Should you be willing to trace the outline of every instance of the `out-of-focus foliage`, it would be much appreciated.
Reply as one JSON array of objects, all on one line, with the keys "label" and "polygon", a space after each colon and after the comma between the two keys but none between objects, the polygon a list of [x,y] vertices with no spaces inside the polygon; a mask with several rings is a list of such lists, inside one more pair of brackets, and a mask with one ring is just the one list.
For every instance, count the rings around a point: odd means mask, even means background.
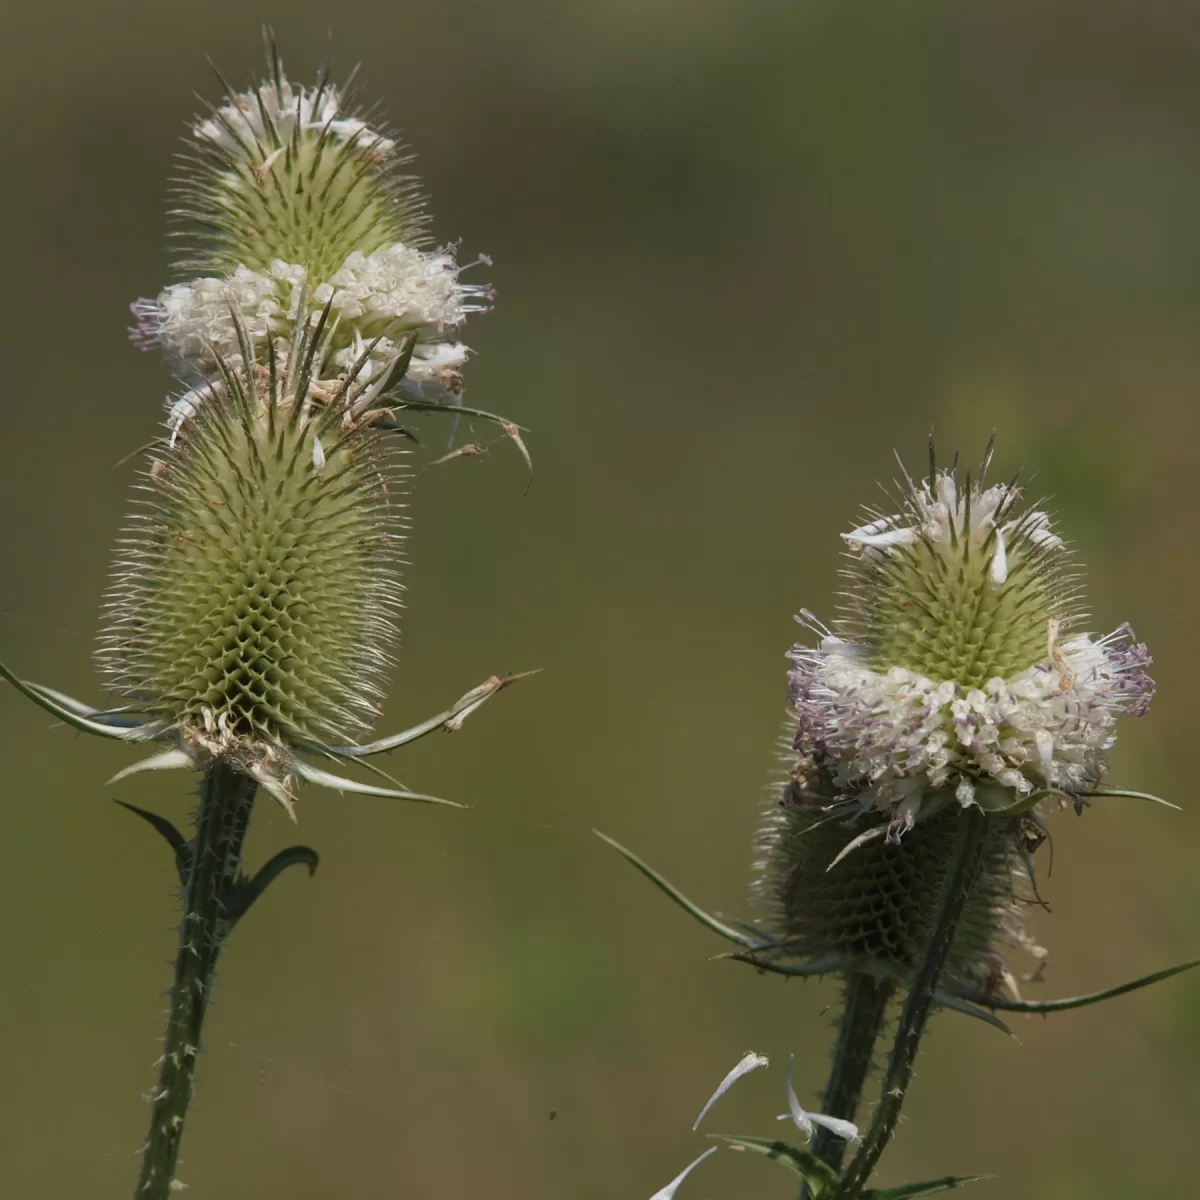
[{"label": "out-of-focus foliage", "polygon": [[[998,426],[997,471],[1023,469],[1085,553],[1097,629],[1129,617],[1157,655],[1155,709],[1122,736],[1113,775],[1189,806],[1182,815],[1123,801],[1055,821],[1055,864],[1035,930],[1054,953],[1040,996],[1085,992],[1189,956],[1200,942],[1199,815],[1188,786],[1200,713],[1193,596],[1200,573],[1194,458],[1200,428],[1199,15],[1185,0],[952,5],[728,0],[361,4],[334,11],[302,1],[264,7],[291,72],[312,73],[331,23],[341,64],[363,60],[370,89],[415,145],[436,203],[436,236],[494,256],[498,311],[471,326],[467,400],[532,428],[533,488],[509,446],[432,469],[416,485],[409,600],[388,719],[397,730],[443,706],[494,670],[546,668],[470,722],[453,749],[427,739],[404,762],[406,784],[476,804],[466,815],[307,792],[300,803],[301,836],[322,853],[317,878],[285,878],[231,940],[216,997],[182,1175],[199,1197],[318,1200],[334,1195],[591,1200],[646,1196],[696,1153],[688,1126],[723,1069],[750,1045],[795,1063],[804,1102],[824,1081],[830,992],[708,960],[714,943],[589,834],[598,825],[638,850],[688,892],[730,914],[744,912],[753,832],[783,704],[793,610],[832,608],[840,539],[870,477],[892,478],[891,449],[919,459],[928,430],[975,456]],[[203,7],[55,1],[6,13],[1,106],[4,370],[0,634],[7,662],[80,696],[99,698],[88,654],[132,467],[113,465],[154,434],[167,381],[161,365],[126,344],[127,302],[162,285],[165,181],[197,89],[216,99],[206,53],[237,83],[258,67],[256,14],[226,0]],[[161,1019],[173,868],[151,834],[113,807],[110,795],[185,817],[177,778],[102,785],[133,753],[76,738],[15,698],[0,696],[5,865],[0,880],[0,1191],[30,1200],[126,1196]],[[937,1022],[880,1185],[936,1175],[996,1173],[995,1200],[1179,1196],[1195,1178],[1200,992],[1188,976],[1096,1009],[1015,1023],[1020,1042],[950,1014]],[[791,1196],[786,1174],[722,1153],[687,1185],[699,1197]],[[750,1091],[723,1100],[722,1128],[762,1129],[773,1116]],[[292,835],[264,803],[248,852],[258,862]],[[431,457],[447,451],[448,425],[424,422]],[[1153,1149],[1113,1158],[1115,1143]]]}]

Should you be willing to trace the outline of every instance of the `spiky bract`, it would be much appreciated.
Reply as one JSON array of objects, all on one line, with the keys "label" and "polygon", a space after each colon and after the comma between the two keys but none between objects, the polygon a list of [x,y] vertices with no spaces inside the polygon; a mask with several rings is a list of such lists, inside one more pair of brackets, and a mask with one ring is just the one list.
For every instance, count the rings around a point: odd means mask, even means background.
[{"label": "spiky bract", "polygon": [[143,487],[141,504],[121,544],[101,658],[115,692],[165,730],[174,731],[189,754],[231,757],[256,773],[285,781],[293,748],[356,740],[377,715],[400,598],[398,571],[404,527],[396,490],[402,478],[387,435],[377,430],[352,381],[325,407],[312,404],[303,372],[276,373],[270,364],[256,364],[249,374],[233,370],[189,401],[191,410],[168,444],[157,447]]}]

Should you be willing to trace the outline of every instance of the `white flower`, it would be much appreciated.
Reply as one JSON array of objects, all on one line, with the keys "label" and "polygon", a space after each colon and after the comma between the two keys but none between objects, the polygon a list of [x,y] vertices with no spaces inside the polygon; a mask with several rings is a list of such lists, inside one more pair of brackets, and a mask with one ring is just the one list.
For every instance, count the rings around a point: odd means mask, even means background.
[{"label": "white flower", "polygon": [[827,634],[817,648],[798,646],[791,651],[793,701],[800,720],[800,748],[823,755],[839,788],[862,795],[863,808],[907,805],[904,826],[912,825],[914,781],[921,790],[952,787],[960,804],[975,803],[978,784],[990,780],[1023,796],[1039,788],[1081,794],[1099,782],[1120,712],[1143,713],[1154,691],[1145,669],[1150,659],[1127,625],[1097,641],[1081,634],[1060,645],[1049,640],[1047,658],[1006,679],[995,675],[980,688],[933,679],[899,666],[880,673],[865,664],[861,650]]},{"label": "white flower", "polygon": [[702,1109],[692,1128],[694,1132],[713,1106],[729,1089],[738,1080],[755,1070],[769,1065],[768,1057],[752,1052],[748,1052],[725,1077],[721,1083]]},{"label": "white flower", "polygon": [[705,1159],[717,1152],[718,1148],[714,1146],[704,1152],[687,1167],[670,1183],[652,1195],[649,1200],[673,1200],[677,1190],[690,1173]]},{"label": "white flower", "polygon": [[1081,796],[1097,788],[1120,714],[1142,715],[1154,693],[1147,650],[1125,625],[1102,639],[1080,634],[1060,640],[1060,633],[1078,619],[1077,588],[1061,541],[1043,510],[1018,507],[1021,492],[1013,485],[960,484],[953,471],[932,472],[932,481],[906,481],[902,513],[878,515],[844,535],[852,561],[846,615],[835,634],[806,612],[799,618],[818,638],[817,645],[792,649],[791,695],[798,722],[794,746],[834,786],[841,800],[891,813],[886,836],[894,842],[916,822],[931,790],[939,811],[948,802],[1000,811],[1039,791]]},{"label": "white flower", "polygon": [[429,254],[400,242],[366,255],[354,250],[329,280],[316,287],[313,300],[318,307],[331,300],[334,313],[359,329],[392,326],[398,323],[408,328],[433,327],[440,331],[461,324],[468,312],[486,309],[487,287],[459,284],[459,267],[450,247]]},{"label": "white flower", "polygon": [[789,1055],[785,1079],[786,1092],[789,1112],[779,1116],[778,1120],[791,1120],[798,1130],[805,1134],[806,1141],[811,1140],[817,1125],[826,1128],[836,1136],[846,1141],[855,1142],[859,1141],[859,1131],[856,1125],[849,1121],[815,1112],[806,1112],[799,1103],[792,1081],[792,1067],[795,1055]]},{"label": "white flower", "polygon": [[[334,140],[368,146],[382,156],[394,151],[394,142],[376,133],[361,119],[341,115],[341,98],[337,90],[329,85],[316,89],[295,86],[282,77],[280,89],[273,83],[264,83],[253,91],[237,94],[231,102],[215,110],[212,116],[196,124],[193,131],[198,139],[212,143],[227,153],[244,154],[277,142],[285,145],[290,141],[299,121],[300,132],[317,134],[326,129]],[[275,132],[276,138],[270,138],[263,115],[264,108]]]},{"label": "white flower", "polygon": [[[397,355],[404,338],[415,333],[417,340],[409,370],[413,379],[453,385],[470,350],[460,342],[444,340],[472,312],[482,310],[490,301],[490,287],[459,283],[459,268],[450,249],[427,254],[401,242],[368,256],[354,251],[330,280],[316,285],[307,307],[313,323],[327,303],[330,309],[327,325],[331,361],[337,368],[351,368],[372,345],[371,357],[380,364]],[[167,287],[155,301],[137,301],[132,309],[140,321],[132,336],[142,347],[160,347],[179,364],[211,365],[215,353],[226,360],[241,360],[235,311],[253,348],[273,340],[279,353],[286,352],[308,278],[304,267],[276,260],[265,273],[240,266],[227,278],[203,278]]]},{"label": "white flower", "polygon": [[983,490],[975,488],[960,493],[955,475],[943,472],[931,489],[927,480],[911,488],[909,512],[878,518],[842,536],[853,550],[886,552],[896,546],[910,546],[921,540],[943,547],[949,547],[965,536],[979,549],[991,544],[990,581],[997,586],[1007,582],[1009,566],[1005,539],[1015,534],[1027,539],[1036,546],[1053,549],[1062,547],[1062,540],[1051,530],[1049,516],[1040,510],[1027,510],[1014,518],[1011,514],[1019,491],[1003,483]]}]

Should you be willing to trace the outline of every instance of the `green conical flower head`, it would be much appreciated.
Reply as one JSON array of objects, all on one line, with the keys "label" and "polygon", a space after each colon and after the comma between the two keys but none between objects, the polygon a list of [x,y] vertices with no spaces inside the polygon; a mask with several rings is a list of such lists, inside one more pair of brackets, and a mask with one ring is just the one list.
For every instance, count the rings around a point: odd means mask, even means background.
[{"label": "green conical flower head", "polygon": [[183,168],[174,185],[179,248],[175,265],[182,275],[229,275],[239,266],[265,273],[276,260],[300,265],[316,280],[329,279],[353,251],[368,255],[399,241],[418,248],[428,243],[419,180],[403,170],[410,161],[393,137],[371,125],[350,107],[323,67],[313,87],[298,86],[287,80],[274,45],[268,44],[268,77],[243,94],[226,85],[227,100],[194,126]]},{"label": "green conical flower head", "polygon": [[849,604],[844,618],[830,630],[806,612],[801,621],[819,635],[819,645],[793,647],[791,687],[798,722],[797,747],[828,771],[836,787],[865,806],[893,811],[902,828],[911,826],[924,796],[950,789],[957,802],[999,809],[1037,791],[1079,796],[1099,785],[1119,712],[1144,713],[1153,693],[1145,647],[1137,644],[1126,625],[1099,640],[1078,631],[1077,591],[1064,544],[1044,512],[1023,506],[1016,485],[982,485],[987,460],[977,479],[935,469],[918,485],[907,479],[899,514],[878,515],[844,536],[851,559]]},{"label": "green conical flower head", "polygon": [[457,339],[468,313],[489,309],[494,295],[490,285],[462,283],[460,266],[454,245],[430,249],[417,180],[403,170],[408,161],[393,137],[372,126],[350,106],[323,69],[312,88],[288,81],[272,43],[268,44],[268,78],[242,94],[227,87],[227,101],[193,126],[182,172],[175,181],[177,269],[189,278],[131,306],[139,322],[131,334],[139,346],[162,349],[179,374],[190,381],[213,373],[217,357],[235,363],[242,354],[232,314],[235,310],[253,351],[285,355],[300,312],[328,311],[322,379],[335,377],[366,357],[375,371],[388,370],[401,359],[406,369],[392,384],[420,397],[425,384],[439,403],[458,394],[469,349]]},{"label": "green conical flower head", "polygon": [[930,484],[909,491],[909,512],[896,518],[879,518],[845,536],[852,551],[854,593],[849,623],[867,664],[878,672],[899,666],[939,682],[952,681],[966,688],[982,688],[992,677],[1011,678],[1046,657],[1050,629],[1063,633],[1076,621],[1075,593],[1066,574],[1061,540],[1051,531],[1047,515],[1035,509],[1014,513],[1020,493],[1003,485],[982,489],[968,480],[962,489],[952,473],[935,474]]},{"label": "green conical flower head", "polygon": [[168,443],[158,448],[144,484],[143,499],[121,545],[101,657],[115,692],[199,760],[207,755],[231,757],[257,774],[286,782],[293,749],[356,741],[377,715],[400,603],[399,564],[405,525],[398,491],[404,477],[390,435],[376,428],[371,392],[351,385],[325,409],[305,401],[306,378],[258,365],[248,374],[231,372],[189,401],[193,408]]}]

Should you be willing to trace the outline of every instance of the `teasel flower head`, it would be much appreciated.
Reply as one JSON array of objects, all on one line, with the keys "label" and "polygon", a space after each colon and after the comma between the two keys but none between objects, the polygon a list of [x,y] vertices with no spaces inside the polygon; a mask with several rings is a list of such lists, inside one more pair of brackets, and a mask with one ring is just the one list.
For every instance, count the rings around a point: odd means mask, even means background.
[{"label": "teasel flower head", "polygon": [[1046,512],[1025,502],[1017,482],[987,484],[991,445],[976,476],[931,464],[928,477],[915,481],[905,474],[894,507],[872,511],[844,536],[848,561],[844,611],[827,626],[806,610],[799,619],[812,638],[789,652],[792,722],[786,741],[787,778],[772,789],[770,815],[760,840],[762,886],[791,952],[804,957],[832,953],[911,966],[926,938],[962,810],[978,807],[989,815],[984,868],[965,908],[949,963],[953,977],[993,989],[1000,980],[1012,984],[1004,947],[1037,950],[1024,930],[1024,910],[1038,900],[1032,853],[1047,836],[1043,813],[1067,802],[1080,809],[1100,793],[1119,716],[1144,714],[1153,696],[1148,653],[1126,624],[1104,637],[1086,633],[1072,557]]},{"label": "teasel flower head", "polygon": [[175,189],[176,269],[187,278],[132,306],[138,322],[131,336],[143,348],[160,348],[182,378],[193,382],[214,373],[217,359],[236,364],[242,354],[234,311],[255,354],[269,345],[280,361],[288,351],[299,314],[328,311],[324,365],[342,372],[366,355],[371,369],[382,370],[403,357],[409,390],[432,386],[435,396],[454,397],[462,388],[461,370],[469,352],[458,336],[468,313],[489,309],[494,294],[488,285],[463,282],[455,246],[430,247],[418,182],[406,169],[410,161],[395,137],[358,112],[322,69],[313,87],[294,85],[286,76],[273,43],[268,42],[268,77],[241,94],[226,85],[227,100],[194,124]]},{"label": "teasel flower head", "polygon": [[236,365],[218,359],[218,376],[178,399],[170,433],[152,446],[135,510],[120,541],[98,659],[117,703],[101,710],[17,677],[1,663],[0,674],[31,699],[80,730],[130,742],[165,741],[167,748],[117,774],[116,779],[144,770],[208,768],[218,761],[252,777],[293,816],[298,783],[305,781],[343,791],[443,804],[451,803],[398,786],[367,784],[333,774],[315,762],[364,762],[440,729],[454,732],[491,697],[522,675],[491,676],[444,711],[401,733],[363,742],[379,714],[401,605],[406,471],[390,405],[380,399],[388,373],[374,374],[361,362],[327,386],[313,383],[328,350],[323,318],[312,324],[303,310],[286,355],[255,355],[235,309],[241,355]]},{"label": "teasel flower head", "polygon": [[326,350],[320,331],[305,337],[304,322],[283,364],[253,359],[243,337],[249,369],[224,364],[217,379],[187,396],[188,417],[153,453],[136,511],[120,544],[100,657],[112,691],[124,706],[141,714],[148,732],[173,743],[169,764],[229,758],[290,808],[299,764],[296,751],[357,744],[379,712],[401,598],[400,572],[404,534],[403,463],[393,437],[379,427],[371,379],[351,374],[319,404],[310,385],[314,367]]}]

